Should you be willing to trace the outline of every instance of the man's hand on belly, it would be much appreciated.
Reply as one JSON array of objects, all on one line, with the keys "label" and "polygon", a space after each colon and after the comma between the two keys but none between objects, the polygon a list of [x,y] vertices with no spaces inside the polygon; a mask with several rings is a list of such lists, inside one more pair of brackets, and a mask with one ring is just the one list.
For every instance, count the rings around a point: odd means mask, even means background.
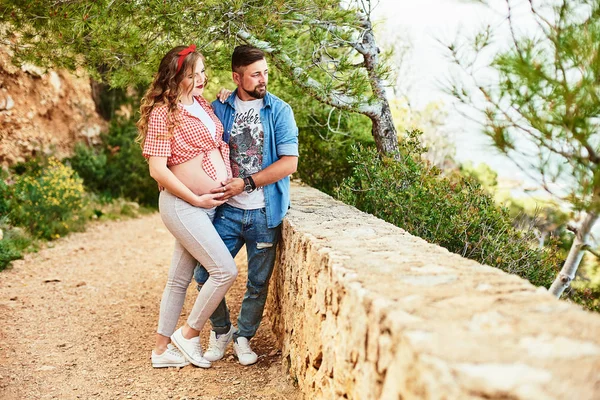
[{"label": "man's hand on belly", "polygon": [[239,178],[231,178],[221,183],[223,186],[211,190],[211,193],[223,193],[223,196],[219,199],[226,200],[241,193],[244,189],[244,183],[243,179]]}]

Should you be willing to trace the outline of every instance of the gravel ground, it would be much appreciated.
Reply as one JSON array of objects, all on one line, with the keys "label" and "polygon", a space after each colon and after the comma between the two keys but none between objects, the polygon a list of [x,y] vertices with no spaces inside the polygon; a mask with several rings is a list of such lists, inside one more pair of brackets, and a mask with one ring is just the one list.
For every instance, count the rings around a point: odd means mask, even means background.
[{"label": "gravel ground", "polygon": [[[13,263],[13,267],[0,273],[0,400],[35,399],[239,399],[301,399],[300,394],[284,371],[280,354],[266,317],[252,344],[259,356],[259,361],[255,366],[244,367],[238,364],[229,345],[225,358],[206,370],[189,366],[179,369],[153,369],[150,364],[150,354],[154,341],[160,299],[166,279],[173,239],[162,223],[158,213],[135,219],[91,224],[86,232],[73,234],[49,244],[47,248]],[[241,273],[227,296],[233,317],[237,316],[246,281],[245,257],[236,258]],[[193,284],[189,289],[180,324],[184,321],[195,297]],[[202,336],[205,348],[209,329],[205,327]]]}]

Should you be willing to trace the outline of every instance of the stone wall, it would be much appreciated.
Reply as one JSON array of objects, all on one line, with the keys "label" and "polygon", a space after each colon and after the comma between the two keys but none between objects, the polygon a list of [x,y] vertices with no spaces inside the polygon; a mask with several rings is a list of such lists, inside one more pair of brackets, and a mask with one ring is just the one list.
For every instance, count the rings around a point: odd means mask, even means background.
[{"label": "stone wall", "polygon": [[293,206],[284,222],[282,246],[271,289],[268,311],[292,377],[296,379],[306,399],[590,399],[600,399],[600,316],[583,311],[575,305],[554,299],[542,288],[536,288],[525,280],[463,258],[411,235],[399,228],[338,202],[314,189],[293,185]]}]

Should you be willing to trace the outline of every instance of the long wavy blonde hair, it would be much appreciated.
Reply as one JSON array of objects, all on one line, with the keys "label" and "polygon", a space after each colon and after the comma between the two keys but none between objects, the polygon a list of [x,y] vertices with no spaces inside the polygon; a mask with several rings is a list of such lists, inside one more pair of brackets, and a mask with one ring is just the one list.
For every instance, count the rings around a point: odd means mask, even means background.
[{"label": "long wavy blonde hair", "polygon": [[[143,148],[147,133],[150,115],[154,107],[162,106],[166,105],[168,109],[167,114],[167,120],[168,136],[166,139],[171,138],[174,127],[178,121],[179,117],[178,102],[183,93],[180,84],[186,75],[195,69],[198,60],[205,61],[203,56],[200,52],[195,51],[186,56],[179,71],[178,70],[178,61],[179,57],[178,53],[187,48],[186,46],[177,46],[169,51],[163,58],[160,63],[158,71],[154,79],[141,101],[140,112],[140,118],[136,124],[138,128],[138,136],[136,140]],[[189,92],[193,91],[193,85],[190,85]]]}]

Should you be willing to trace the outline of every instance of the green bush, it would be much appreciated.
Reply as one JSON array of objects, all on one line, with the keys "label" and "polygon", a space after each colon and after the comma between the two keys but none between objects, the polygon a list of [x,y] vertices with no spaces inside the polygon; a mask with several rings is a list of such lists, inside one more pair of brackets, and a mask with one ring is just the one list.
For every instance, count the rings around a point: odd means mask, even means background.
[{"label": "green bush", "polygon": [[100,193],[105,187],[105,178],[107,166],[107,156],[103,153],[99,153],[93,148],[83,143],[80,142],[75,145],[74,152],[74,156],[68,160],[69,164],[78,174],[83,180],[87,190],[96,193]]},{"label": "green bush", "polygon": [[600,313],[600,260],[595,255],[586,252],[577,272],[576,278],[572,283],[570,288],[565,292],[566,297],[579,304],[583,305],[586,309]]},{"label": "green bush", "polygon": [[491,196],[481,188],[476,180],[459,174],[443,175],[440,170],[420,161],[421,150],[418,139],[420,132],[410,132],[401,143],[400,161],[379,157],[375,149],[359,147],[352,156],[353,172],[336,191],[336,196],[343,201],[400,227],[412,234],[466,257],[520,276],[539,286],[549,286],[556,274],[561,261],[551,245],[544,250],[536,249],[534,232],[518,230],[512,227],[512,220],[506,209],[498,207]]},{"label": "green bush", "polygon": [[296,175],[305,183],[326,193],[333,194],[336,188],[342,183],[343,179],[349,176],[352,172],[352,166],[349,161],[353,146],[358,144],[366,146],[373,145],[374,141],[370,133],[370,122],[367,117],[349,115],[344,115],[342,129],[348,129],[351,125],[353,131],[364,132],[364,135],[345,136],[339,133],[328,132],[327,128],[313,125],[299,126],[299,163]]},{"label": "green bush", "polygon": [[9,265],[11,261],[23,258],[22,257],[22,253],[15,245],[11,240],[6,239],[2,239],[0,242],[0,271],[4,269]]},{"label": "green bush", "polygon": [[11,194],[9,202],[10,207],[9,218],[13,224],[24,227],[35,237],[51,240],[64,235],[72,230],[80,230],[86,224],[82,213],[84,205],[84,190],[82,181],[72,169],[54,158],[50,158],[42,168],[36,169],[30,174],[20,175],[15,178],[15,182],[10,189]]},{"label": "green bush", "polygon": [[600,287],[594,287],[576,286],[574,285],[566,290],[563,296],[572,301],[580,305],[586,309],[595,312],[600,313]]},{"label": "green bush", "polygon": [[[119,197],[114,199],[111,194],[98,195],[84,190],[83,181],[73,169],[54,158],[37,157],[14,166],[11,171],[0,170],[0,270],[5,269],[13,260],[22,258],[23,253],[36,248],[39,239],[50,240],[66,235],[71,231],[82,231],[88,219],[119,219],[123,217],[135,217],[143,213],[151,212],[149,208],[141,207],[136,203]],[[79,156],[75,158],[79,168],[91,184],[97,184],[96,189],[103,188],[98,184],[105,184],[107,171],[114,173],[108,163],[108,158],[94,153],[92,149],[79,145],[77,152]],[[118,181],[116,186],[124,186],[124,182]],[[156,184],[151,187],[156,192]],[[127,162],[121,162],[116,165],[123,165]]]},{"label": "green bush", "polygon": [[38,155],[31,158],[26,161],[15,164],[12,168],[14,174],[19,175],[32,175],[39,174],[46,166],[48,162],[48,157],[42,155]]},{"label": "green bush", "polygon": [[116,120],[112,124],[108,134],[103,136],[101,145],[97,148],[91,148],[83,144],[76,145],[74,156],[68,160],[73,169],[83,178],[85,187],[95,193],[108,200],[121,197],[149,206],[156,208],[158,199],[158,188],[156,182],[150,177],[146,160],[142,155],[140,147],[135,141],[137,134],[137,129],[133,121]]},{"label": "green bush", "polygon": [[8,214],[10,207],[9,202],[10,192],[10,188],[6,181],[4,180],[8,178],[6,171],[0,169],[0,217],[5,216]]},{"label": "green bush", "polygon": [[22,229],[18,228],[10,227],[7,222],[7,218],[6,216],[0,219],[0,267],[0,271],[4,269],[9,265],[11,261],[22,258],[22,254],[31,246],[33,242],[31,239]]}]

